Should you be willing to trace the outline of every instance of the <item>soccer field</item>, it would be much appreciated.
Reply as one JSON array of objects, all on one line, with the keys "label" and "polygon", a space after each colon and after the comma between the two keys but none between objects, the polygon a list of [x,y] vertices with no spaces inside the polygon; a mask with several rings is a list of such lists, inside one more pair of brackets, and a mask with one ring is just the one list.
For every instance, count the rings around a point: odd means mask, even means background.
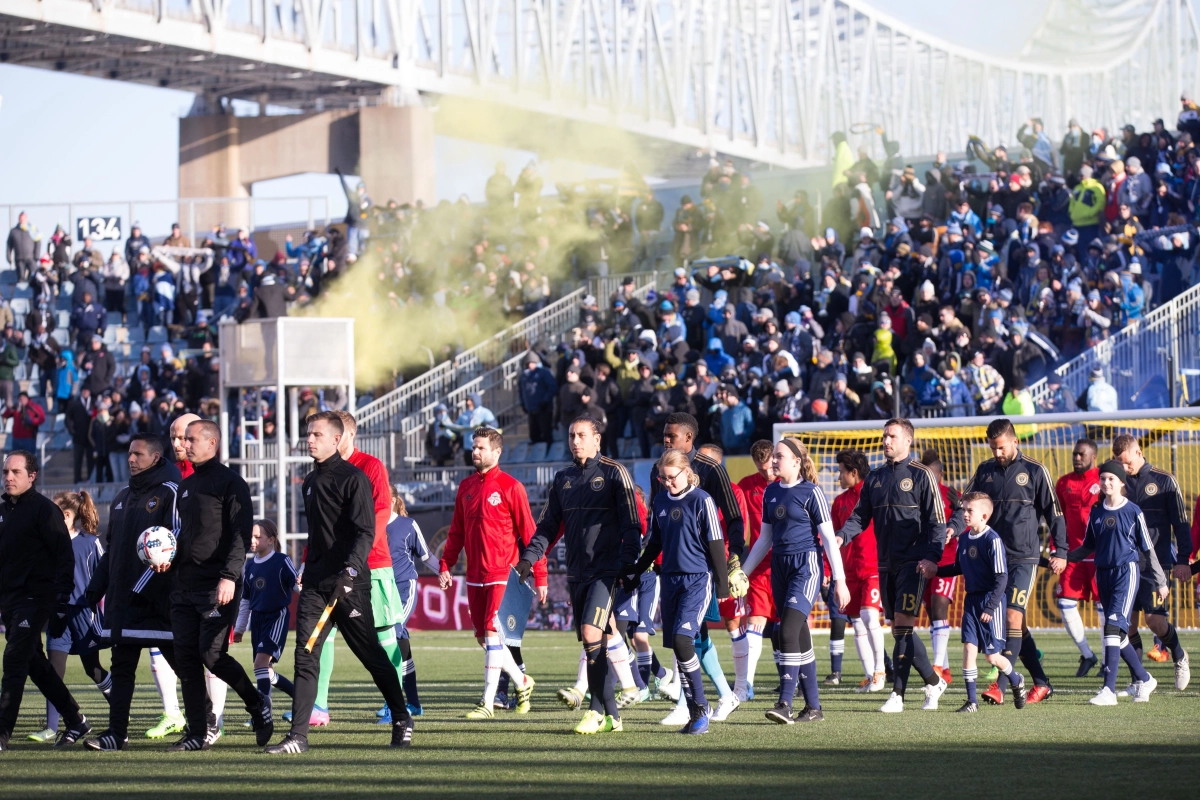
[{"label": "soccer field", "polygon": [[[129,751],[109,754],[89,752],[78,745],[66,752],[23,740],[41,719],[43,700],[30,683],[11,752],[1,755],[0,793],[7,797],[58,795],[76,797],[333,797],[394,795],[489,796],[753,798],[766,795],[817,797],[916,796],[1128,796],[1140,785],[1164,797],[1194,796],[1200,685],[1176,693],[1170,664],[1148,664],[1161,686],[1147,705],[1123,699],[1118,708],[1094,708],[1085,703],[1100,684],[1096,678],[1074,679],[1078,653],[1064,634],[1038,636],[1056,693],[1049,701],[1023,709],[983,707],[978,715],[952,713],[964,700],[956,631],[951,638],[951,664],[956,677],[937,712],[921,712],[919,681],[913,683],[906,712],[898,716],[876,713],[887,694],[855,695],[859,669],[851,641],[847,643],[848,686],[821,689],[827,722],[811,725],[775,726],[762,717],[774,698],[766,691],[702,737],[684,737],[658,724],[670,705],[658,700],[626,710],[624,733],[582,737],[571,732],[580,715],[558,706],[554,690],[573,682],[579,650],[572,634],[530,632],[523,647],[527,666],[538,682],[533,711],[524,717],[501,711],[493,722],[469,722],[462,718],[479,697],[483,656],[468,633],[415,633],[414,645],[425,715],[417,720],[411,751],[388,749],[389,728],[373,724],[381,700],[369,678],[340,640],[331,697],[332,726],[312,733],[307,755],[269,757],[259,753],[232,692],[226,710],[226,733],[210,753],[166,754],[162,743],[140,738],[159,713],[158,698],[144,657],[135,700]],[[104,727],[108,711],[73,659],[66,679],[98,731]],[[768,648],[759,666],[759,686],[765,690],[777,683]],[[728,676],[733,672],[726,634],[714,632]],[[821,676],[828,670],[827,639],[817,637]],[[1181,635],[1190,652],[1200,652],[1200,634]],[[236,644],[232,651],[245,665],[250,663],[248,647]],[[289,701],[278,693],[277,736],[286,729],[278,717]],[[279,666],[290,675],[290,656]]]}]

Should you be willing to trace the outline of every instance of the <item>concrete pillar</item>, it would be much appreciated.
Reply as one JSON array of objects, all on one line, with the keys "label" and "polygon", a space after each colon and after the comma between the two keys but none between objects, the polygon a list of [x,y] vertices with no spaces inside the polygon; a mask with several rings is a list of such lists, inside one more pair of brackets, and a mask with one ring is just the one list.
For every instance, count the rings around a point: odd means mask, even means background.
[{"label": "concrete pillar", "polygon": [[[249,198],[249,186],[241,181],[241,152],[239,118],[229,115],[183,117],[180,122],[180,157],[179,198]],[[232,228],[243,227],[249,224],[248,201],[232,203],[196,203],[194,216],[197,238],[202,238],[202,232],[221,222]],[[190,217],[186,217],[180,222],[186,224]]]},{"label": "concrete pillar", "polygon": [[359,112],[359,172],[373,201],[382,205],[392,198],[400,203],[414,203],[419,199],[432,206],[436,196],[434,157],[434,119],[432,110],[421,104],[400,107],[380,106],[363,108]]}]

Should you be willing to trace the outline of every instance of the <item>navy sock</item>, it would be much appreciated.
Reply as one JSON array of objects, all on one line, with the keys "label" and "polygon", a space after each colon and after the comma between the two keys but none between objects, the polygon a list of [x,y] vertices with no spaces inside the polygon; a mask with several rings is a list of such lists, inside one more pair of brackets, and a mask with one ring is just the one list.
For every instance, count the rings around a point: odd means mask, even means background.
[{"label": "navy sock", "polygon": [[1121,656],[1129,668],[1135,681],[1144,681],[1149,680],[1150,676],[1143,666],[1138,652],[1133,648],[1131,643],[1127,641],[1121,648],[1120,653]]},{"label": "navy sock", "polygon": [[1168,624],[1167,632],[1162,638],[1162,643],[1165,649],[1170,651],[1175,662],[1179,661],[1184,657],[1185,653],[1179,641],[1177,631],[1174,625]]},{"label": "navy sock", "polygon": [[691,703],[700,708],[707,708],[708,705],[704,691],[701,667],[699,658],[693,655],[689,660],[679,663],[679,668],[683,676],[687,695]]},{"label": "navy sock", "polygon": [[280,689],[285,694],[290,697],[294,697],[295,689],[293,682],[272,669],[271,671],[272,679],[272,685]]},{"label": "navy sock", "polygon": [[[651,654],[651,665],[650,670],[654,677],[661,678],[665,677],[666,673],[666,670],[659,661],[655,652],[652,649]],[[648,676],[646,680],[648,681]]]},{"label": "navy sock", "polygon": [[964,668],[962,672],[966,688],[968,703],[977,704],[977,682],[978,672],[977,668]]},{"label": "navy sock", "polygon": [[602,713],[606,711],[605,695],[613,695],[613,691],[610,685],[611,678],[607,658],[607,648],[602,641],[591,644],[585,644],[585,651],[587,659],[587,668],[588,687],[591,694],[590,709]]},{"label": "navy sock", "polygon": [[270,678],[270,672],[269,668],[255,668],[255,676],[257,688],[260,694],[268,698],[270,697],[272,685]]},{"label": "navy sock", "polygon": [[1031,633],[1025,629],[1022,637],[1020,655],[1021,663],[1027,668],[1035,685],[1049,685],[1048,677],[1038,657],[1037,646]]},{"label": "navy sock", "polygon": [[1104,685],[1109,689],[1115,692],[1116,679],[1121,656],[1121,647],[1118,636],[1104,636]]},{"label": "navy sock", "polygon": [[821,709],[818,686],[816,657],[814,651],[810,649],[800,655],[799,679],[806,705],[814,709]]},{"label": "navy sock", "polygon": [[1139,631],[1135,628],[1127,634],[1128,642],[1134,649],[1140,657],[1143,651],[1143,643]]},{"label": "navy sock", "polygon": [[510,678],[506,672],[502,671],[497,688],[497,693],[498,695],[502,693],[506,696],[510,687]]},{"label": "navy sock", "polygon": [[913,631],[911,627],[904,627],[893,625],[894,644],[892,657],[894,674],[893,691],[903,697],[906,690],[911,668],[911,658],[910,654]]},{"label": "navy sock", "polygon": [[407,704],[415,706],[420,706],[417,679],[415,667],[415,663],[411,658],[403,662],[402,687],[406,698]]},{"label": "navy sock", "polygon": [[781,689],[778,701],[790,706],[793,702],[801,668],[798,662],[802,654],[796,653],[780,653],[781,663]]},{"label": "navy sock", "polygon": [[845,646],[845,639],[846,619],[834,617],[830,622],[830,642],[829,647],[831,667],[831,672],[840,673],[842,669],[842,664]]},{"label": "navy sock", "polygon": [[909,653],[911,660],[911,666],[916,669],[926,685],[937,685],[941,677],[933,668],[922,639],[914,633],[910,633]]}]

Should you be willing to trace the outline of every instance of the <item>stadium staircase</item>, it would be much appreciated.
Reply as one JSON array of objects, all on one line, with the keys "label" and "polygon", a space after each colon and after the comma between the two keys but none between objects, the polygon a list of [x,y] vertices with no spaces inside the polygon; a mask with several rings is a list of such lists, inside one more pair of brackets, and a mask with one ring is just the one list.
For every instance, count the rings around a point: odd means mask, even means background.
[{"label": "stadium staircase", "polygon": [[[1121,410],[1169,408],[1194,402],[1200,389],[1200,283],[1156,308],[1145,316],[1055,369],[1065,388],[1075,398],[1086,392],[1091,372],[1099,367],[1116,390]],[[1036,403],[1049,396],[1048,380],[1044,378],[1029,386],[1029,390]],[[1174,387],[1175,399],[1170,395]]]}]

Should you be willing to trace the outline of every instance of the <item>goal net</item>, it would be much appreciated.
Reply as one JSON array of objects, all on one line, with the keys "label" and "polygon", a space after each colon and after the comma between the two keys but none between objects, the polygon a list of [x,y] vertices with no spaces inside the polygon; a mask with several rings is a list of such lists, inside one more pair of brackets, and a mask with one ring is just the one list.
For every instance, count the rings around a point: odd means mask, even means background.
[{"label": "goal net", "polygon": [[[1149,463],[1176,475],[1190,518],[1200,491],[1200,408],[1101,414],[1087,413],[1010,417],[1017,431],[1022,453],[1044,464],[1054,480],[1073,470],[1072,451],[1076,441],[1086,436],[1098,444],[1098,464],[1110,457],[1112,439],[1123,432],[1136,436]],[[992,456],[985,439],[986,426],[995,417],[912,419],[915,430],[914,454],[920,457],[927,449],[936,451],[944,467],[944,483],[961,493],[965,489],[978,465]],[[831,501],[840,492],[835,456],[845,448],[864,451],[873,469],[884,462],[881,444],[883,420],[862,422],[774,425],[774,438],[793,437],[804,441],[818,469],[818,483]],[[1026,611],[1030,628],[1060,628],[1063,623],[1055,602],[1056,575],[1045,569],[1039,570],[1034,594]],[[1200,628],[1194,581],[1184,587],[1173,581],[1168,602],[1173,622],[1180,628]],[[965,593],[960,579],[951,608],[951,624],[957,626]],[[1087,627],[1100,627],[1091,603],[1079,603]],[[823,608],[813,618],[817,626],[827,626],[827,611]],[[929,624],[924,609],[921,625]]]}]

